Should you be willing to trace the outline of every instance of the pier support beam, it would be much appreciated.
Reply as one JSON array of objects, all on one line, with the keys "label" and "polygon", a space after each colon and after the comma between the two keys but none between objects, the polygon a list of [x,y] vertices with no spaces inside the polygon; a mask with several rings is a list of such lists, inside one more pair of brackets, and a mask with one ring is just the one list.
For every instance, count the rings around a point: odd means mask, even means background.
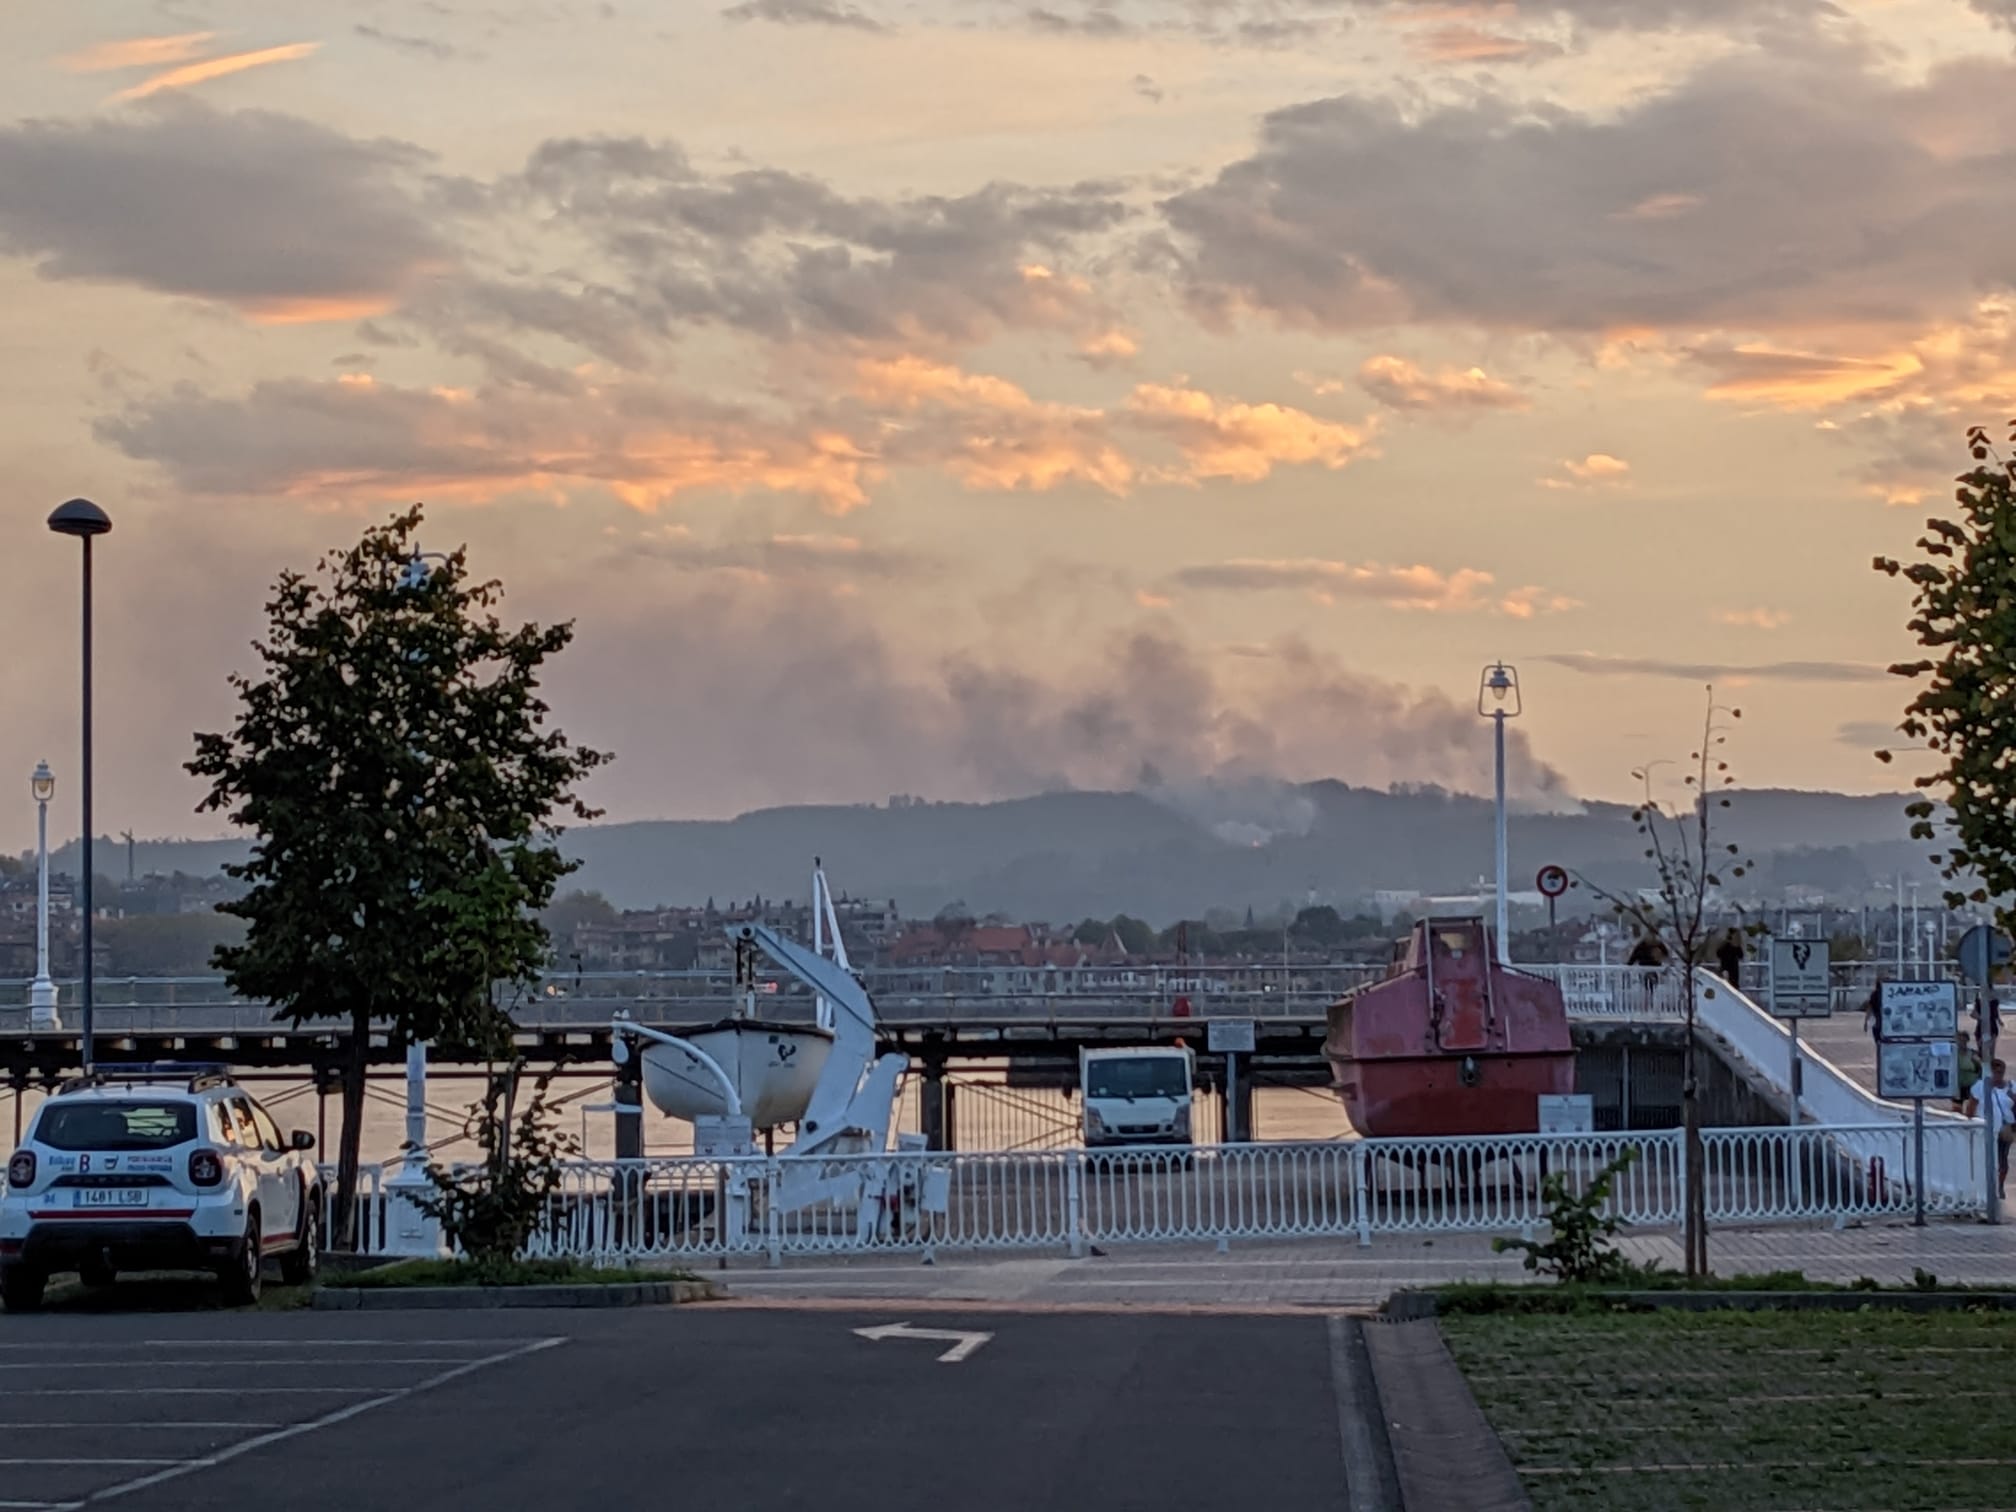
[{"label": "pier support beam", "polygon": [[612,1101],[619,1107],[615,1117],[615,1154],[617,1159],[641,1159],[644,1153],[642,1114],[641,1056],[633,1054],[617,1071]]},{"label": "pier support beam", "polygon": [[946,1067],[943,1052],[928,1044],[923,1055],[923,1072],[920,1084],[920,1129],[929,1150],[941,1151],[951,1149],[951,1089],[946,1080]]}]

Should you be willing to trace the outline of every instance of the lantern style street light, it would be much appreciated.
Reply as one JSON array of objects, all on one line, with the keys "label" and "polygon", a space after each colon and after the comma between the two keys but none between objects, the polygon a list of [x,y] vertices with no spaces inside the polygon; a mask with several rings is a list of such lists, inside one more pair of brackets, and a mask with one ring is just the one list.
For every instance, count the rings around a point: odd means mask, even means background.
[{"label": "lantern style street light", "polygon": [[49,957],[49,871],[47,837],[47,811],[55,793],[55,779],[47,761],[39,762],[31,777],[31,794],[38,808],[37,968],[30,990],[30,1030],[55,1030],[61,1028],[56,1012],[57,990],[50,974]]},{"label": "lantern style street light", "polygon": [[1500,964],[1510,964],[1508,926],[1508,830],[1507,823],[1505,731],[1506,720],[1520,716],[1522,706],[1516,670],[1500,661],[1484,668],[1480,681],[1478,712],[1493,721],[1495,757],[1496,938],[1497,958]]}]

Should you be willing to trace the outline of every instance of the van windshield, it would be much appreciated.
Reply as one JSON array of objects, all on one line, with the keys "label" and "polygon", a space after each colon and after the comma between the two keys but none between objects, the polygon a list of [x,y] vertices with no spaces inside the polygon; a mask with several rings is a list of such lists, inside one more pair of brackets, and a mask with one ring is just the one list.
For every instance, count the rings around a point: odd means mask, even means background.
[{"label": "van windshield", "polygon": [[1185,1062],[1178,1056],[1116,1058],[1091,1062],[1086,1069],[1086,1095],[1095,1098],[1182,1097],[1188,1094],[1190,1085]]},{"label": "van windshield", "polygon": [[143,1151],[170,1148],[197,1138],[194,1104],[182,1101],[135,1101],[73,1103],[54,1101],[44,1107],[33,1137],[48,1147],[68,1151]]}]

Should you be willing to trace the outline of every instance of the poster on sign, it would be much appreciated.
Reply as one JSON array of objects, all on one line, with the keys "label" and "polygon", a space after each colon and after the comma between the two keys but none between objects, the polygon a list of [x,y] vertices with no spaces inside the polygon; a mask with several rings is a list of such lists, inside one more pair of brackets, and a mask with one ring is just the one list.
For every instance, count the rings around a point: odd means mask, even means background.
[{"label": "poster on sign", "polygon": [[1949,981],[1885,981],[1879,984],[1878,1009],[1878,1039],[1883,1042],[1917,1040],[1952,1040],[1958,1031],[1958,1004],[1957,985]]},{"label": "poster on sign", "polygon": [[1956,1096],[1956,1045],[1949,1039],[1883,1044],[1879,1046],[1878,1085],[1879,1097],[1895,1100],[1929,1099],[1946,1100]]}]

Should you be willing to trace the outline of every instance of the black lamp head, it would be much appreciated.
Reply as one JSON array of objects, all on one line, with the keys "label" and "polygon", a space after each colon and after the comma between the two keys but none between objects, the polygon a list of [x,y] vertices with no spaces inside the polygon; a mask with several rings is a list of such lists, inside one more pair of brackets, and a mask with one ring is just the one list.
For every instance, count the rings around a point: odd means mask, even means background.
[{"label": "black lamp head", "polygon": [[112,529],[110,517],[98,505],[87,499],[75,498],[59,506],[48,518],[48,526],[55,533],[82,538],[103,535]]}]

